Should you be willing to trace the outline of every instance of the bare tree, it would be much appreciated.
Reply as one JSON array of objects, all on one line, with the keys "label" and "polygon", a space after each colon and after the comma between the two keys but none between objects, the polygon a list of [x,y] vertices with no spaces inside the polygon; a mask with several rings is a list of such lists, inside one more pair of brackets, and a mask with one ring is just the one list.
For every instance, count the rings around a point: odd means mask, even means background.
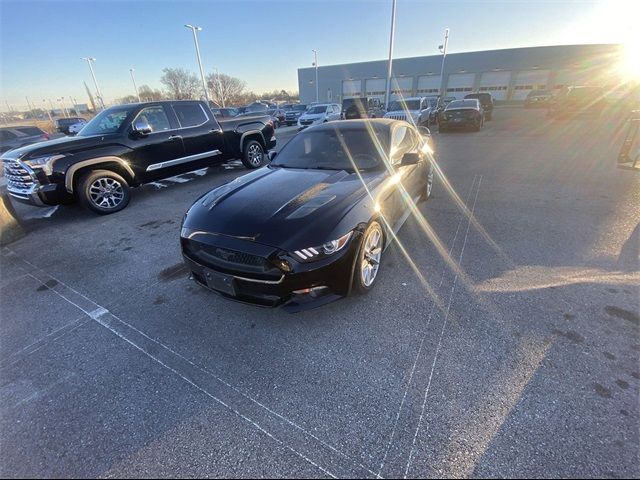
[{"label": "bare tree", "polygon": [[115,101],[116,104],[120,104],[137,103],[139,99],[135,96],[131,95],[127,95],[127,96],[120,98]]},{"label": "bare tree", "polygon": [[213,101],[215,103],[221,106],[233,105],[242,103],[246,87],[246,83],[241,79],[221,73],[212,73],[206,76],[207,83],[210,93],[210,97]]},{"label": "bare tree", "polygon": [[153,89],[147,85],[141,85],[139,88],[140,97],[142,101],[154,101],[163,100],[164,96],[161,91],[157,89]]},{"label": "bare tree", "polygon": [[161,77],[160,80],[165,88],[169,98],[178,100],[195,99],[200,97],[199,93],[200,85],[199,81],[196,75],[186,70],[179,68],[165,68]]}]

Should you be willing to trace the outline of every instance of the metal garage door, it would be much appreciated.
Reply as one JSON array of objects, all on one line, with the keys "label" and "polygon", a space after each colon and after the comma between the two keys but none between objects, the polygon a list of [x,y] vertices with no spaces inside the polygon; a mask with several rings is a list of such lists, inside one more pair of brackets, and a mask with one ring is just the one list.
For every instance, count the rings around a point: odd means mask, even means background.
[{"label": "metal garage door", "polygon": [[342,97],[347,98],[360,97],[362,92],[361,91],[362,84],[361,80],[344,80],[342,83]]},{"label": "metal garage door", "polygon": [[382,78],[383,79],[366,79],[366,97],[378,98],[383,99],[386,94],[386,79]]},{"label": "metal garage door", "polygon": [[452,96],[461,99],[468,93],[472,92],[475,80],[475,76],[474,72],[469,74],[449,74],[447,82],[447,96]]},{"label": "metal garage door", "polygon": [[588,70],[574,69],[559,70],[557,74],[555,83],[554,87],[557,88],[565,86],[590,85],[590,79],[591,75]]},{"label": "metal garage door", "polygon": [[512,98],[514,100],[524,100],[532,90],[543,90],[548,88],[549,75],[550,71],[548,70],[524,70],[517,73],[516,82]]},{"label": "metal garage door", "polygon": [[392,92],[391,99],[396,99],[400,97],[412,97],[413,81],[413,77],[392,77],[391,82]]},{"label": "metal garage door", "polygon": [[441,75],[426,75],[424,76],[419,76],[418,79],[417,91],[417,95],[421,96],[434,95],[438,94],[441,86]]},{"label": "metal garage door", "polygon": [[492,93],[491,94],[494,100],[507,100],[508,89],[511,78],[511,71],[496,71],[492,72],[483,72],[481,75],[479,91]]}]

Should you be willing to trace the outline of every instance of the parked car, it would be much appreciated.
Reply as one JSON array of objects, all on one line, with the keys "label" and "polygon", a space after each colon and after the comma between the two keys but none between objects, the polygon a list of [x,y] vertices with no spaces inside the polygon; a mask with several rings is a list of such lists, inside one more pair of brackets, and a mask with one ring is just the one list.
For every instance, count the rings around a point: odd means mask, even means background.
[{"label": "parked car", "polygon": [[487,92],[478,92],[474,93],[468,94],[463,98],[468,99],[475,99],[479,100],[480,104],[484,113],[484,119],[488,121],[488,120],[492,120],[494,105],[493,99],[491,94]]},{"label": "parked car", "polygon": [[273,152],[270,164],[211,191],[197,200],[185,215],[181,230],[181,249],[187,266],[198,284],[231,299],[263,306],[281,306],[290,312],[316,307],[347,295],[353,291],[367,293],[373,288],[382,268],[381,256],[414,208],[415,202],[428,199],[432,193],[434,167],[428,141],[417,128],[405,122],[383,119],[365,119],[317,125],[299,133],[278,153]]},{"label": "parked car", "polygon": [[49,134],[37,127],[31,126],[17,126],[13,127],[6,127],[0,128],[0,154],[10,150],[43,141],[49,140]]},{"label": "parked car", "polygon": [[299,118],[308,108],[306,104],[294,104],[290,111],[285,111],[285,122],[287,126],[296,125]]},{"label": "parked car", "polygon": [[412,97],[393,101],[389,105],[389,110],[383,117],[388,118],[407,121],[417,126],[429,126],[431,112],[437,109],[437,97]]},{"label": "parked car", "polygon": [[232,158],[241,158],[244,165],[251,169],[263,166],[264,152],[274,147],[276,143],[273,126],[269,116],[221,120],[217,120],[203,101],[163,101],[115,106],[103,111],[91,120],[77,136],[54,140],[13,150],[2,155],[7,181],[7,191],[13,198],[36,205],[54,205],[76,199],[84,206],[99,214],[109,214],[125,208],[130,199],[130,187],[205,167]]},{"label": "parked car", "polygon": [[484,124],[484,116],[479,99],[466,99],[464,100],[458,100],[450,102],[444,110],[440,113],[439,120],[439,132],[444,132],[454,128],[471,128],[478,132]]},{"label": "parked car", "polygon": [[595,86],[572,86],[563,88],[554,96],[549,105],[548,116],[558,118],[571,117],[585,115],[596,115],[600,114],[607,104],[606,93],[605,89]]},{"label": "parked car", "polygon": [[531,90],[527,95],[524,102],[524,107],[527,108],[543,107],[547,107],[553,97],[553,92],[546,90]]},{"label": "parked car", "polygon": [[211,110],[217,119],[224,118],[231,118],[236,116],[240,114],[240,112],[235,108],[212,108]]},{"label": "parked car", "polygon": [[55,127],[58,132],[68,135],[70,126],[78,123],[85,122],[86,124],[86,119],[79,117],[70,117],[66,118],[62,118],[55,120]]},{"label": "parked car", "polygon": [[436,109],[431,111],[430,118],[430,124],[433,125],[437,123],[441,112],[442,112],[451,101],[455,101],[457,97],[444,97],[441,99],[437,96],[438,101]]},{"label": "parked car", "polygon": [[298,118],[298,129],[301,130],[310,126],[341,119],[341,107],[337,104],[318,104],[311,107]]},{"label": "parked car", "polygon": [[86,125],[87,121],[83,119],[83,121],[81,122],[74,123],[74,124],[68,127],[69,136],[70,135],[75,135]]},{"label": "parked car", "polygon": [[379,98],[375,97],[358,97],[352,98],[344,99],[342,103],[342,115],[343,119],[375,118],[382,118],[385,112],[384,107]]}]

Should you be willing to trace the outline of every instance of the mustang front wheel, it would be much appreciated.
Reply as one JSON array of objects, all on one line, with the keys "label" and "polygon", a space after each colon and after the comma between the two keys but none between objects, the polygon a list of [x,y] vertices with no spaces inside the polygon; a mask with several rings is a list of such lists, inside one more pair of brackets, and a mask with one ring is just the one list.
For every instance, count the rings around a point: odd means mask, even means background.
[{"label": "mustang front wheel", "polygon": [[354,286],[357,292],[363,293],[368,292],[374,285],[379,271],[384,241],[384,236],[382,228],[378,222],[374,221],[369,225],[362,238],[361,245],[355,260],[354,279]]}]

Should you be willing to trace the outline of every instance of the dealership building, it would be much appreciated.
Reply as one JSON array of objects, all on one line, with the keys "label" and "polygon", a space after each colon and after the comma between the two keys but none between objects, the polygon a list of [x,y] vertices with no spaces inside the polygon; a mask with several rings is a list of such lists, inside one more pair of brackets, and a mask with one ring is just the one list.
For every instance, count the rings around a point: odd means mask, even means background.
[{"label": "dealership building", "polygon": [[[615,44],[593,44],[587,45],[546,46],[447,54],[444,66],[444,75],[441,74],[442,55],[393,59],[391,84],[392,98],[435,95],[444,87],[447,96],[461,98],[469,92],[480,91],[490,92],[496,101],[509,102],[523,101],[532,89],[555,89],[571,85],[598,85],[613,86],[620,81],[617,73],[623,54],[623,46]],[[373,61],[339,65],[321,66],[317,69],[319,102],[340,102],[345,98],[362,97],[385,98],[388,60]],[[298,80],[301,103],[316,102],[316,68],[298,68]]]}]

